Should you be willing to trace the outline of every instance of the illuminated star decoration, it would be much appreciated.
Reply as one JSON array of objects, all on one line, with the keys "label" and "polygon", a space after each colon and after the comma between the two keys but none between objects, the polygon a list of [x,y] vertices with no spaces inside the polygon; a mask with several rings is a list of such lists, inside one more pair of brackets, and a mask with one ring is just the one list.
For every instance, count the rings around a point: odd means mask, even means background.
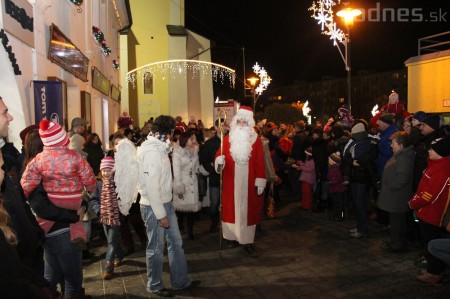
[{"label": "illuminated star decoration", "polygon": [[272,79],[268,76],[267,72],[264,68],[259,66],[257,61],[253,67],[253,69],[254,73],[259,76],[260,80],[259,79],[260,84],[255,88],[255,92],[259,95],[261,95],[264,90],[266,90]]},{"label": "illuminated star decoration", "polygon": [[337,42],[345,43],[347,38],[345,34],[341,29],[337,27],[336,22],[334,22],[333,13],[333,6],[340,3],[340,0],[337,0],[337,4],[334,0],[320,0],[316,1],[313,1],[312,6],[308,9],[314,13],[310,16],[319,22],[317,23],[321,26],[322,34],[328,35],[333,42],[336,47]]}]

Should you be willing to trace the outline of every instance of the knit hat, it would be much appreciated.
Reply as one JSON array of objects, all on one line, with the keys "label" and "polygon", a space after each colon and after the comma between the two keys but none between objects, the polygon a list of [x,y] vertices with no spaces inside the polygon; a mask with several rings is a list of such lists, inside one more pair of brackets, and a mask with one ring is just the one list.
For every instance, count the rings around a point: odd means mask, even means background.
[{"label": "knit hat", "polygon": [[349,111],[347,106],[346,105],[342,105],[338,110],[338,113],[341,112],[345,114],[349,114]]},{"label": "knit hat", "polygon": [[389,125],[392,125],[394,122],[395,118],[395,114],[387,113],[386,114],[382,114],[379,119],[381,121]]},{"label": "knit hat", "polygon": [[336,152],[332,154],[331,154],[328,159],[330,165],[340,164],[341,162],[341,157],[340,152]]},{"label": "knit hat", "polygon": [[308,147],[305,151],[306,155],[312,156],[312,147]]},{"label": "knit hat", "polygon": [[447,137],[441,138],[439,138],[433,141],[430,146],[439,156],[444,157],[449,156],[450,154],[450,138],[448,135]]},{"label": "knit hat", "polygon": [[417,111],[419,112],[414,113],[412,117],[414,119],[419,120],[417,121],[422,122],[426,117],[426,113],[422,111]]},{"label": "knit hat", "polygon": [[393,91],[389,96],[389,102],[397,103],[399,99],[399,95],[395,92]]},{"label": "knit hat", "polygon": [[351,131],[352,135],[357,133],[366,132],[365,127],[363,123],[358,123],[352,127]]},{"label": "knit hat", "polygon": [[50,121],[46,119],[40,120],[39,129],[39,134],[44,145],[45,146],[65,146],[69,144],[69,140],[66,131],[58,124]]},{"label": "knit hat", "polygon": [[79,134],[75,134],[70,137],[69,149],[74,150],[82,150],[83,148],[84,142],[85,144],[85,139]]},{"label": "knit hat", "polygon": [[109,156],[107,156],[101,160],[100,169],[100,170],[107,169],[113,169],[115,164],[115,161],[113,157]]},{"label": "knit hat", "polygon": [[422,123],[427,125],[436,131],[439,129],[440,125],[440,116],[438,115],[429,115],[423,119]]},{"label": "knit hat", "polygon": [[266,129],[265,131],[268,132],[272,131],[275,128],[277,128],[276,124],[272,122],[269,122],[265,125]]},{"label": "knit hat", "polygon": [[72,129],[77,126],[82,125],[86,125],[87,123],[87,121],[79,117],[77,117],[73,119],[71,123],[71,127]]}]

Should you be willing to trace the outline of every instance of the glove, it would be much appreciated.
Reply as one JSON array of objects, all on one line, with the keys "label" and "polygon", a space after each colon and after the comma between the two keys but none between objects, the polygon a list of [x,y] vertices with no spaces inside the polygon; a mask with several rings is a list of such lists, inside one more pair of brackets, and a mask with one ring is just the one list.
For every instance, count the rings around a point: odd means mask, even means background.
[{"label": "glove", "polygon": [[222,165],[222,170],[225,166],[225,159],[224,155],[220,155],[222,156],[218,156],[215,160],[215,167],[214,167],[217,173],[220,173],[219,166],[220,165]]},{"label": "glove", "polygon": [[257,189],[257,195],[261,195],[264,191],[264,187],[262,187],[258,186]]}]

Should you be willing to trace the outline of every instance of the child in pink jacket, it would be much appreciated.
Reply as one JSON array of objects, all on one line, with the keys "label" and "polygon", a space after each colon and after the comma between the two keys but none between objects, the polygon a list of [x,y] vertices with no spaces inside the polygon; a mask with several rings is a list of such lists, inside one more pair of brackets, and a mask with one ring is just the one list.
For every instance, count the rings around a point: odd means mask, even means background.
[{"label": "child in pink jacket", "polygon": [[[73,210],[77,210],[81,207],[82,199],[82,193],[85,188],[90,192],[95,192],[97,185],[96,179],[90,166],[86,160],[78,153],[68,149],[69,140],[66,131],[58,124],[45,119],[40,122],[39,134],[44,145],[43,151],[37,155],[34,159],[29,162],[22,176],[21,183],[25,196],[29,196],[34,189],[42,182],[44,190],[47,192],[49,200],[55,205],[62,208]],[[86,233],[84,229],[82,219],[76,223],[70,225],[70,235],[71,241],[81,248],[85,247],[86,237]],[[37,217],[38,222],[46,234],[56,234],[58,231],[51,230],[55,222]]]},{"label": "child in pink jacket", "polygon": [[313,188],[316,183],[317,178],[316,177],[315,166],[314,161],[312,157],[312,148],[310,147],[305,150],[306,155],[306,159],[304,163],[300,161],[296,162],[300,165],[296,168],[302,171],[301,172],[299,180],[301,181],[301,192],[302,196],[301,203],[301,209],[306,210],[310,210],[311,208],[312,200]]}]

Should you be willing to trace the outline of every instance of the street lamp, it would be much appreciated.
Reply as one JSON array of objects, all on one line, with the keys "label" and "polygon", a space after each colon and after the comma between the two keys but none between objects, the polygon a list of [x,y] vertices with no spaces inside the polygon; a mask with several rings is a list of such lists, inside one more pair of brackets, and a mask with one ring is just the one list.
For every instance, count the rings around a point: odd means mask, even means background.
[{"label": "street lamp", "polygon": [[[336,4],[334,0],[320,0],[312,2],[313,3],[309,10],[314,12],[311,17],[317,20],[319,25],[321,25],[322,34],[328,35],[333,42],[333,43],[337,48],[344,62],[347,73],[348,110],[351,112],[351,81],[350,46],[350,27],[353,23],[354,18],[362,14],[360,10],[348,7],[338,12],[337,16],[344,18],[347,29],[347,33],[344,33],[337,25],[334,21],[333,8]],[[345,56],[343,55],[340,44],[344,45]],[[336,1],[340,4],[340,0]]]},{"label": "street lamp", "polygon": [[346,38],[344,39],[345,55],[344,64],[345,62],[347,73],[347,84],[348,108],[351,113],[351,71],[350,48],[350,41],[351,43],[350,34],[350,26],[353,25],[354,18],[362,14],[361,10],[350,8],[348,7],[339,11],[338,11],[336,15],[343,18],[346,25],[347,31]]},{"label": "street lamp", "polygon": [[257,98],[258,98],[256,93],[255,91],[256,85],[259,80],[259,79],[255,77],[252,77],[247,79],[248,82],[249,80],[251,92],[252,93],[252,97],[253,111],[255,112]]}]

